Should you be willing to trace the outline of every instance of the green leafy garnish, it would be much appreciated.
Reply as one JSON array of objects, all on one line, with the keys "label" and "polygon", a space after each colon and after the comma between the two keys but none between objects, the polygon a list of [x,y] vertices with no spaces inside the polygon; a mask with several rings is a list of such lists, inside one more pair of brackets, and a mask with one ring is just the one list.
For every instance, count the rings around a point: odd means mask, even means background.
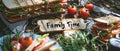
[{"label": "green leafy garnish", "polygon": [[[67,38],[61,35],[57,35],[57,39],[56,39],[62,47],[64,50],[65,51],[104,51],[104,49],[109,50],[107,48],[105,45],[106,48],[102,47],[104,46],[100,44],[105,44],[106,45],[106,43],[100,40],[99,40],[98,36],[95,36],[91,35],[86,31],[79,31],[81,32],[77,32],[73,35],[70,36],[72,37],[67,37]],[[108,47],[108,44],[107,45]]]},{"label": "green leafy garnish", "polygon": [[116,28],[117,26],[116,25],[112,23],[113,24],[109,24],[110,27]]},{"label": "green leafy garnish", "polygon": [[16,36],[18,42],[19,40],[21,35],[22,35],[20,31],[16,30]]},{"label": "green leafy garnish", "polygon": [[50,9],[54,12],[58,11],[62,8],[61,7],[60,5],[56,5],[58,6],[50,7]]}]

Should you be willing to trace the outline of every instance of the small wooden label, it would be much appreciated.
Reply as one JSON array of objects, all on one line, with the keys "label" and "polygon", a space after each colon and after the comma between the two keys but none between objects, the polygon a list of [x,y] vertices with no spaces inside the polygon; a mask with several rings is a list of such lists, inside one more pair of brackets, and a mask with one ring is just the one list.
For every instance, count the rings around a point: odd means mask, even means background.
[{"label": "small wooden label", "polygon": [[71,30],[85,29],[86,27],[86,23],[84,23],[84,20],[80,18],[76,18],[78,19],[74,18],[72,19],[50,19],[42,20],[38,20],[37,23],[40,27],[39,28],[41,32],[45,32],[58,31]]}]

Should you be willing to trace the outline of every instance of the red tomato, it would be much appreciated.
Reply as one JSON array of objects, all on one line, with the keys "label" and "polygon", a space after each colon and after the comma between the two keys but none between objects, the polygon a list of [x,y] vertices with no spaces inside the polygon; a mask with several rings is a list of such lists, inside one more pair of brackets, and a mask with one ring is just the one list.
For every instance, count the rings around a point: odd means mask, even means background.
[{"label": "red tomato", "polygon": [[86,4],[85,6],[88,10],[93,11],[94,7],[94,5],[90,3],[91,4]]},{"label": "red tomato", "polygon": [[27,47],[31,44],[32,44],[33,41],[31,36],[26,36],[28,37],[21,36],[20,39],[20,44],[21,42],[22,46]]},{"label": "red tomato", "polygon": [[120,28],[112,30],[112,34],[120,34]]},{"label": "red tomato", "polygon": [[75,15],[77,13],[77,9],[74,5],[74,7],[70,6],[66,9],[68,9],[68,13],[71,15]]},{"label": "red tomato", "polygon": [[89,13],[88,9],[84,8],[80,8],[80,12],[79,13],[82,17],[80,18],[87,19],[89,15]]}]

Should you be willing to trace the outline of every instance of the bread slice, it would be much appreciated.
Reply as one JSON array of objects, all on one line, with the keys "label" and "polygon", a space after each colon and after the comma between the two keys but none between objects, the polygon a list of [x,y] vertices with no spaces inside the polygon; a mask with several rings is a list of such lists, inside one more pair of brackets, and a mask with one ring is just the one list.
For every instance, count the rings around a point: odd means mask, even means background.
[{"label": "bread slice", "polygon": [[12,9],[20,7],[19,3],[17,1],[13,0],[2,0],[3,4],[9,9]]},{"label": "bread slice", "polygon": [[95,18],[94,20],[98,22],[105,23],[108,25],[112,23],[114,23],[120,21],[120,18],[115,16],[109,15],[105,17]]},{"label": "bread slice", "polygon": [[44,51],[48,49],[57,43],[55,42],[57,41],[52,41],[48,43],[47,43],[42,47],[34,51]]},{"label": "bread slice", "polygon": [[41,0],[30,0],[34,3],[32,4],[35,5],[44,4],[45,2]]}]

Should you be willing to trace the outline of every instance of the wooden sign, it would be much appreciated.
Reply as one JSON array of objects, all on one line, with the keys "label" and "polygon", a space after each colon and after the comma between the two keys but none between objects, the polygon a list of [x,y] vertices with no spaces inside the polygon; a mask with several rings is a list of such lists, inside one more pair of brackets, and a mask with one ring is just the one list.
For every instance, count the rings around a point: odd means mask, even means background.
[{"label": "wooden sign", "polygon": [[58,31],[71,30],[85,29],[86,27],[86,23],[84,23],[84,20],[80,18],[74,18],[72,19],[50,19],[42,20],[38,20],[37,23],[40,27],[39,28],[41,32],[45,32]]}]

